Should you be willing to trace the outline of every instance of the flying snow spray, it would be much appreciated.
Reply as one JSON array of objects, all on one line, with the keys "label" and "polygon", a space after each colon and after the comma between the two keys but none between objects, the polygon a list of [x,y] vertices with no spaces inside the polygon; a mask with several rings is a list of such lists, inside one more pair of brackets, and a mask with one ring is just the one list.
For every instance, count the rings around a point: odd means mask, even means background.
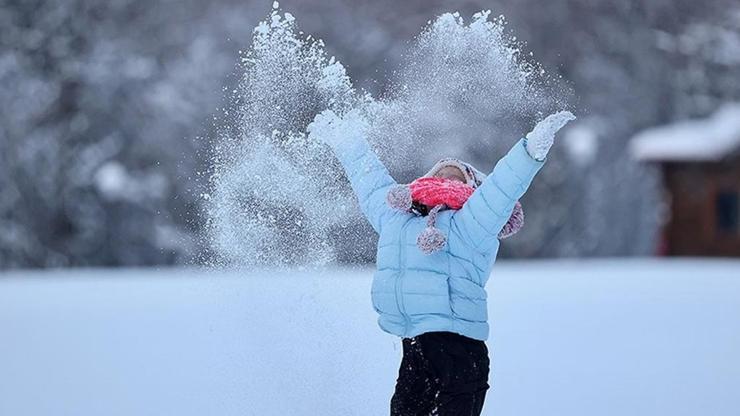
[{"label": "flying snow spray", "polygon": [[547,93],[548,78],[539,65],[522,57],[521,45],[507,34],[503,16],[490,20],[490,12],[478,12],[467,25],[458,13],[447,13],[430,22],[409,48],[389,94],[380,100],[354,88],[341,62],[327,56],[323,41],[299,33],[293,15],[281,12],[276,1],[271,15],[254,29],[251,48],[241,54],[241,79],[231,98],[213,153],[211,187],[207,200],[207,237],[220,263],[248,266],[319,266],[336,261],[339,248],[333,243],[340,234],[343,241],[366,241],[372,237],[357,224],[362,222],[360,210],[339,163],[327,146],[309,140],[305,130],[316,114],[328,108],[340,114],[358,108],[370,121],[369,140],[391,172],[400,169],[422,169],[441,157],[478,146],[493,148],[514,120],[534,119],[554,107],[552,94]]}]

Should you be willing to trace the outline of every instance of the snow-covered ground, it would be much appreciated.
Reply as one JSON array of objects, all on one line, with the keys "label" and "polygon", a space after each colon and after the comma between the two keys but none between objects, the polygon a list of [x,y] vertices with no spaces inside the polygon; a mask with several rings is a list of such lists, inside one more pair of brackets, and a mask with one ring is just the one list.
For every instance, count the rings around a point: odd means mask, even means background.
[{"label": "snow-covered ground", "polygon": [[[311,415],[384,415],[393,389],[400,353],[399,340],[378,330],[369,298],[371,270],[336,269],[326,273],[234,272],[182,269],[140,270],[136,269],[2,273],[0,277],[0,416],[63,415],[256,415],[260,416]],[[488,287],[490,294],[492,376],[484,414],[500,416],[737,415],[740,408],[740,260],[621,260],[575,261],[499,262]]]}]

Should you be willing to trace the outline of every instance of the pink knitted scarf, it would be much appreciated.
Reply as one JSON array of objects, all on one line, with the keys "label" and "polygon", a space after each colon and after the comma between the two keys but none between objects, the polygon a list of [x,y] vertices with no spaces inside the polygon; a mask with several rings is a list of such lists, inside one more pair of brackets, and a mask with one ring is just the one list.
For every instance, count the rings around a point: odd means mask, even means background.
[{"label": "pink knitted scarf", "polygon": [[409,184],[412,200],[425,205],[430,208],[440,205],[444,205],[451,209],[457,210],[461,208],[467,200],[474,192],[474,188],[462,182],[438,177],[421,177]]}]

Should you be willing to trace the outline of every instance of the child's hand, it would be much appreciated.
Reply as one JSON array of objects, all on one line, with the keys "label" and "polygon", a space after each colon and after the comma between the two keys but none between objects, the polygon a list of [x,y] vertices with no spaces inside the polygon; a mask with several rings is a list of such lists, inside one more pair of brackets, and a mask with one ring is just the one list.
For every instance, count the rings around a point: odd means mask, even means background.
[{"label": "child's hand", "polygon": [[331,110],[325,110],[316,116],[312,122],[307,126],[307,130],[310,140],[315,140],[326,144],[333,148],[343,142],[347,142],[359,135],[363,135],[368,127],[368,123],[360,113],[356,110],[352,110],[345,114],[344,117],[340,117]]},{"label": "child's hand", "polygon": [[531,132],[526,135],[527,142],[526,145],[527,152],[535,159],[539,161],[543,161],[547,155],[554,141],[554,137],[557,132],[570,121],[577,119],[570,111],[560,111],[549,116],[537,124]]}]

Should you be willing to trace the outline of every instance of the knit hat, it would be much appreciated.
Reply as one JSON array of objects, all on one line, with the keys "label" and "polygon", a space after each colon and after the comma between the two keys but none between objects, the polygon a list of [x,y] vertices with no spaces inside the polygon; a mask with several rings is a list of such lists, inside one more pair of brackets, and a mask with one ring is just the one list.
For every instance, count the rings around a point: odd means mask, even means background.
[{"label": "knit hat", "polygon": [[485,174],[478,170],[468,163],[459,160],[454,158],[445,158],[438,161],[423,177],[433,177],[443,169],[447,167],[454,167],[460,170],[463,174],[466,180],[466,184],[474,188],[478,188],[486,178]]},{"label": "knit hat", "polygon": [[[439,161],[422,177],[407,185],[401,185],[391,188],[387,195],[387,203],[393,208],[423,216],[427,216],[427,226],[417,238],[417,245],[425,254],[430,254],[443,248],[446,243],[446,236],[434,226],[437,215],[443,209],[460,209],[476,188],[482,184],[487,176],[468,163],[452,158],[446,158]],[[517,201],[509,219],[498,235],[499,239],[507,238],[519,231],[523,224],[524,217],[521,204]],[[466,183],[435,177],[437,173],[447,167],[455,167],[461,171]]]}]

